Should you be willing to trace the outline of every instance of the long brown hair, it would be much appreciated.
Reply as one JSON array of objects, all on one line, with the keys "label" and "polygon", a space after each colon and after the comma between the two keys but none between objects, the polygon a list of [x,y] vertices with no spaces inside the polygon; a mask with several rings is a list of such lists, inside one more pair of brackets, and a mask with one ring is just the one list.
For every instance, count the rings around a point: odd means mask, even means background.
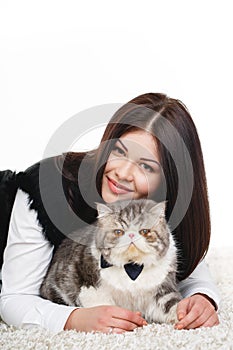
[{"label": "long brown hair", "polygon": [[[119,109],[113,116],[106,128],[99,147],[94,156],[93,185],[99,194],[101,194],[102,179],[105,166],[113,145],[117,139],[127,132],[137,129],[142,129],[154,135],[158,149],[162,168],[166,185],[166,197],[164,198],[167,202],[166,217],[170,224],[177,244],[179,254],[178,259],[178,272],[177,277],[179,281],[190,275],[197,265],[207,252],[210,239],[210,221],[206,179],[202,152],[200,143],[196,128],[188,111],[184,104],[179,100],[170,98],[164,94],[158,93],[148,93],[139,96],[133,99]],[[182,212],[182,218],[178,221],[180,212]],[[156,194],[155,199],[158,199],[159,190]],[[179,214],[174,216],[174,211]],[[74,154],[72,158],[76,158]]]}]

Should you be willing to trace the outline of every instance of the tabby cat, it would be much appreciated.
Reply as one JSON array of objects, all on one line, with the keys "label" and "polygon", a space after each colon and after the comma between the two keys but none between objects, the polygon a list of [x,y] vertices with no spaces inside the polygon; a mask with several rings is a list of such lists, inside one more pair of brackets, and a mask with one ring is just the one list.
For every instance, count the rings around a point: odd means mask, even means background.
[{"label": "tabby cat", "polygon": [[85,307],[91,307],[101,305],[116,305],[136,311],[140,311],[145,319],[149,322],[168,323],[173,323],[177,322],[176,311],[177,304],[181,299],[176,283],[177,252],[173,237],[170,231],[165,218],[165,202],[157,203],[151,200],[140,199],[129,202],[125,201],[117,202],[105,205],[97,203],[98,217],[94,224],[87,226],[85,230],[78,230],[62,242],[55,254],[40,289],[41,296],[57,303]]}]

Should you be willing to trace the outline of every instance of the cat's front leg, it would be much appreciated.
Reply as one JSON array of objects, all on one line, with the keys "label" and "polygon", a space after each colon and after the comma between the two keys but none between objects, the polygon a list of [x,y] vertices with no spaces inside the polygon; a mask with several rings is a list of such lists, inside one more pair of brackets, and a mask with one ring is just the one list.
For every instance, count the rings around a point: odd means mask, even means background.
[{"label": "cat's front leg", "polygon": [[103,305],[115,305],[115,304],[109,293],[103,288],[101,286],[96,288],[92,286],[88,287],[83,286],[80,291],[79,296],[78,294],[77,301],[84,307],[91,307]]},{"label": "cat's front leg", "polygon": [[178,322],[177,313],[177,307],[178,303],[176,303],[176,304],[172,306],[167,314],[166,313],[165,319],[165,323],[174,324],[176,324]]},{"label": "cat's front leg", "polygon": [[157,300],[153,300],[153,302],[146,312],[145,317],[148,322],[163,323],[175,324],[178,321],[177,316],[177,307],[178,303],[181,299],[179,294],[177,293],[171,293],[167,295],[165,295]]}]

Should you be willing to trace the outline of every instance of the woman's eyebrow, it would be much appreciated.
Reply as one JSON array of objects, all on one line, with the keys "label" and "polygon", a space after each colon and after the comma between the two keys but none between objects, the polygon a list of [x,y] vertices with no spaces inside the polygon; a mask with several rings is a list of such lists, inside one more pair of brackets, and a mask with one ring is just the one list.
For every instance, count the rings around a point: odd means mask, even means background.
[{"label": "woman's eyebrow", "polygon": [[160,163],[158,161],[151,159],[144,158],[140,158],[140,160],[152,162],[156,163],[159,167],[161,167]]}]

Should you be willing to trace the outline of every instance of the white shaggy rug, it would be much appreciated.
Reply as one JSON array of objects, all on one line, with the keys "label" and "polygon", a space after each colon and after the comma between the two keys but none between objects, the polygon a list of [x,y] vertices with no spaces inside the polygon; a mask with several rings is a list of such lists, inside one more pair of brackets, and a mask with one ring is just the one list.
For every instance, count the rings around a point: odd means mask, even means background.
[{"label": "white shaggy rug", "polygon": [[135,331],[119,335],[113,334],[109,335],[101,334],[90,334],[80,333],[73,331],[64,331],[55,335],[45,330],[36,328],[32,329],[17,329],[6,325],[0,321],[0,349],[7,350],[30,350],[34,349],[39,350],[57,350],[71,350],[81,349],[90,350],[111,350],[118,349],[137,350],[135,349],[146,350],[154,349],[163,350],[185,350],[201,350],[206,349],[213,350],[217,349],[228,350],[233,349],[233,253],[233,247],[227,248],[211,249],[206,258],[214,278],[219,288],[222,298],[219,311],[220,325],[212,328],[201,328],[194,330],[174,330],[172,326],[168,325],[149,325]]}]

